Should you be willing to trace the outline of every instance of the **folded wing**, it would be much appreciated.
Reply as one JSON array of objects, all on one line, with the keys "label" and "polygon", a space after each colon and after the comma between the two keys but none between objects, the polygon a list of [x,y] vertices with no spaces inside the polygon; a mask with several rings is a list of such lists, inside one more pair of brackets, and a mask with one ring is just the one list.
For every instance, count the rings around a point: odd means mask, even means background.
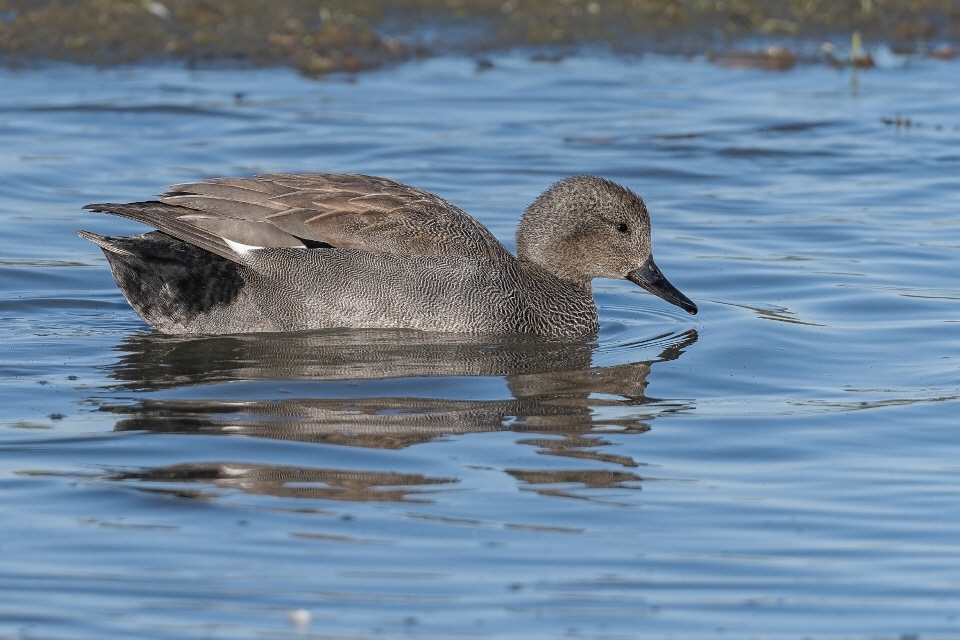
[{"label": "folded wing", "polygon": [[224,239],[252,247],[328,247],[348,248],[377,253],[421,255],[461,255],[484,261],[502,259],[506,250],[489,231],[466,213],[436,195],[383,178],[354,174],[273,174],[246,178],[221,178],[169,186],[158,202],[87,205],[88,209],[110,213],[140,221],[172,236],[234,261],[238,258]]}]

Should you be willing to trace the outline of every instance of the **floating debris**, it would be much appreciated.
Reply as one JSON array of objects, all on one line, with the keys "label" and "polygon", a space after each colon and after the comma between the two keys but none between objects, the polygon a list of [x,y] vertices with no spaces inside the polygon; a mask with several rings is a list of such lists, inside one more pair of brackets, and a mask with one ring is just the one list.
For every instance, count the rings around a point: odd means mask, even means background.
[{"label": "floating debris", "polygon": [[302,630],[306,629],[310,624],[312,620],[312,615],[308,609],[297,609],[291,611],[287,614],[287,618],[290,623],[299,629]]},{"label": "floating debris", "polygon": [[724,67],[751,68],[778,71],[785,71],[793,68],[797,62],[795,54],[788,48],[784,46],[770,46],[760,52],[742,51],[728,51],[710,54],[708,59]]},{"label": "floating debris", "polygon": [[957,52],[955,48],[949,45],[942,45],[937,47],[930,52],[930,57],[941,60],[952,60],[957,56]]},{"label": "floating debris", "polygon": [[[851,44],[849,56],[842,57],[838,54],[836,46],[831,42],[824,42],[821,46],[821,54],[823,59],[828,65],[839,69],[849,67],[856,69],[863,69],[876,67],[875,61],[871,53],[863,48],[862,43],[862,39],[859,32],[855,31],[851,37]],[[911,55],[902,49],[898,51],[900,55]]]},{"label": "floating debris", "polygon": [[863,49],[862,44],[862,37],[859,31],[854,31],[851,37],[851,46],[850,63],[853,68],[872,68],[876,65],[871,54]]}]

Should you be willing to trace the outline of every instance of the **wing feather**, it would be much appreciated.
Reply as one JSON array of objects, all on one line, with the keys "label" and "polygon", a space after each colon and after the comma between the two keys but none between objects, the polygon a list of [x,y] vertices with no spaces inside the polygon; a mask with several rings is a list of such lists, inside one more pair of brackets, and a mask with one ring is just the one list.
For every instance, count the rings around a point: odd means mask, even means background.
[{"label": "wing feather", "polygon": [[303,246],[302,240],[378,253],[437,255],[461,255],[481,261],[502,260],[510,255],[499,241],[479,222],[447,201],[431,193],[384,178],[355,174],[269,174],[246,178],[222,178],[172,185],[158,202],[146,203],[92,205],[87,207],[141,221],[171,235],[233,260],[237,258],[223,240],[223,236],[253,246]]}]

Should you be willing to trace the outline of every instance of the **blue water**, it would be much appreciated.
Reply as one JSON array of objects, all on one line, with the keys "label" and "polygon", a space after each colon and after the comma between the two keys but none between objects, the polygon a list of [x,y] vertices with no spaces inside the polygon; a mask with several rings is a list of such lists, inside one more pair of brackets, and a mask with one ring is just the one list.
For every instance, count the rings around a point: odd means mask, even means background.
[{"label": "blue water", "polygon": [[[151,66],[97,70],[63,65],[0,72],[0,638],[704,638],[960,638],[960,292],[960,81],[956,63],[880,53],[879,68],[852,74],[814,64],[783,73],[721,68],[699,59],[587,55],[548,65],[509,53],[481,73],[469,58],[440,58],[361,75],[314,81],[282,69],[197,71]],[[290,336],[178,338],[153,335],[119,295],[100,250],[72,234],[75,227],[113,235],[143,231],[132,222],[79,210],[87,202],[144,200],[169,184],[207,177],[283,171],[362,172],[388,177],[436,192],[477,217],[510,245],[518,214],[541,190],[564,175],[595,172],[643,194],[652,213],[656,261],[672,282],[701,307],[695,318],[623,281],[596,281],[602,329],[596,342],[547,345],[401,332],[332,331]]]}]

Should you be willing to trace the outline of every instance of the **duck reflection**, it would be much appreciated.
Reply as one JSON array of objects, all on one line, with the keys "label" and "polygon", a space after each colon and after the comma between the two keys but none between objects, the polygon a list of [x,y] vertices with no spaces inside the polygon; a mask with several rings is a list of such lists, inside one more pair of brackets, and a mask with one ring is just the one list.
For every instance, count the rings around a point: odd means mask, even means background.
[{"label": "duck reflection", "polygon": [[626,484],[637,483],[644,478],[634,473],[619,471],[593,470],[562,470],[558,471],[538,470],[533,471],[514,469],[507,469],[507,473],[542,496],[547,496],[586,499],[575,492],[575,488],[582,487],[593,489],[628,488],[639,488],[639,484]]},{"label": "duck reflection", "polygon": [[425,486],[457,483],[456,478],[431,478],[421,474],[305,468],[232,462],[182,464],[115,473],[106,478],[115,481],[137,481],[141,490],[196,499],[212,499],[216,497],[211,491],[195,488],[199,485],[231,490],[240,490],[248,494],[273,496],[287,498],[303,498],[363,502],[427,502],[426,495],[430,492]]},{"label": "duck reflection", "polygon": [[[596,344],[532,340],[508,342],[401,331],[326,331],[306,334],[246,335],[197,339],[147,334],[130,337],[117,347],[121,354],[111,373],[122,388],[150,394],[129,404],[106,403],[100,408],[118,414],[116,429],[186,434],[233,435],[394,450],[448,436],[478,432],[509,431],[534,435],[517,443],[533,446],[543,455],[588,459],[622,468],[639,466],[633,457],[608,453],[602,432],[641,433],[650,429],[645,421],[660,414],[690,408],[684,402],[666,404],[644,395],[651,364],[678,358],[698,337],[692,329],[623,347],[619,357],[644,352],[653,356],[646,360],[603,366],[591,366]],[[196,481],[274,495],[339,499],[409,499],[411,483],[419,486],[456,481],[448,478],[408,477],[382,472],[349,472],[354,479],[350,487],[327,480],[346,477],[342,471],[206,463],[141,471],[141,480],[183,482],[185,474]],[[569,493],[550,486],[572,482],[584,487],[635,487],[639,476],[630,473],[569,470],[547,479],[540,471],[509,470],[522,483],[545,487],[537,490],[554,496]],[[245,384],[241,399],[224,399],[225,383]],[[315,476],[317,483],[304,490],[304,474]]]}]

